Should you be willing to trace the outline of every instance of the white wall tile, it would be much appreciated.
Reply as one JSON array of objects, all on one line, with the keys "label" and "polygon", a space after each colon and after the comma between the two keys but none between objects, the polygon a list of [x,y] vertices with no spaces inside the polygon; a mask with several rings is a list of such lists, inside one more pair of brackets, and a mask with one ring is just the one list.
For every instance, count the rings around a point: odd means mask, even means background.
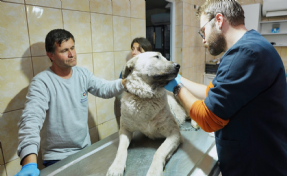
[{"label": "white wall tile", "polygon": [[0,0],[0,58],[24,57],[32,55],[30,53],[28,33],[27,24],[24,5],[20,4],[9,3],[1,2]]}]

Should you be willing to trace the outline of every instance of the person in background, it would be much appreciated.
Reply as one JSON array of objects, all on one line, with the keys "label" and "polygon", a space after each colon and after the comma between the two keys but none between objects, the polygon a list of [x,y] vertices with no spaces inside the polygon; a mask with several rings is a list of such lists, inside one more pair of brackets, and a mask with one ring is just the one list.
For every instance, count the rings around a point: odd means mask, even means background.
[{"label": "person in background", "polygon": [[[139,38],[136,38],[132,41],[131,46],[131,51],[132,49],[131,53],[132,57],[133,57],[141,53],[148,52],[148,51],[152,51],[152,46],[151,44],[147,39],[142,37],[137,37]],[[122,73],[121,71],[119,79],[120,78],[122,78]]]},{"label": "person in background", "polygon": [[200,20],[200,29],[199,33],[203,40],[203,44],[209,51],[214,56],[224,52],[215,79],[207,86],[202,85],[190,81],[180,76],[168,83],[166,87],[169,91],[173,91],[179,98],[186,110],[190,113],[190,117],[197,122],[202,129],[207,132],[215,132],[216,144],[218,156],[218,165],[223,176],[236,176],[267,175],[286,176],[287,172],[287,91],[284,67],[281,59],[274,47],[263,37],[256,30],[251,30],[247,31],[244,24],[244,12],[240,4],[235,0],[207,0],[197,11],[197,15]]},{"label": "person in background", "polygon": [[[133,57],[141,53],[148,52],[148,51],[152,51],[152,46],[150,42],[145,38],[141,37],[140,37],[133,39],[133,41],[131,43],[131,56]],[[117,122],[119,128],[120,124],[120,120],[121,112],[121,107],[120,109],[121,104],[120,99],[121,101],[122,94],[118,95],[117,95],[114,102],[114,112]],[[122,76],[122,70],[119,77],[121,80]]]},{"label": "person in background", "polygon": [[32,80],[28,91],[26,104],[18,124],[19,130],[19,137],[18,154],[21,160],[22,169],[16,176],[32,175],[33,176],[39,175],[39,171],[37,168],[37,156],[40,146],[40,129],[44,128],[44,135],[41,141],[43,163],[46,167],[75,153],[83,149],[91,144],[88,125],[88,92],[98,97],[105,98],[111,98],[121,93],[125,88],[125,84],[126,80],[119,79],[113,81],[109,81],[95,77],[91,72],[84,68],[77,67],[77,57],[75,47],[75,40],[73,36],[70,32],[63,29],[55,29],[48,33],[45,40],[45,46],[47,55],[52,62],[52,66],[44,71],[36,75]]}]

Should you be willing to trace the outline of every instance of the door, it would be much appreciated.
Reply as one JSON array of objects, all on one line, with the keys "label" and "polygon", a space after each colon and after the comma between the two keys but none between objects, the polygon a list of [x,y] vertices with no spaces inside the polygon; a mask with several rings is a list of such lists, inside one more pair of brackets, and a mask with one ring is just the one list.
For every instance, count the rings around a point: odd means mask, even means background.
[{"label": "door", "polygon": [[146,38],[149,40],[153,47],[153,51],[157,51],[161,53],[167,60],[170,60],[170,25],[162,25],[158,26],[150,26],[146,28]]}]

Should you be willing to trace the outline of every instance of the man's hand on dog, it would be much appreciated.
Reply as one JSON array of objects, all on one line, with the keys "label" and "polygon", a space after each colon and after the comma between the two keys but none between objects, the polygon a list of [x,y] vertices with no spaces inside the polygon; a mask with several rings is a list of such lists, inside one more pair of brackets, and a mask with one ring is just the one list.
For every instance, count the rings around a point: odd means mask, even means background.
[{"label": "man's hand on dog", "polygon": [[122,79],[122,81],[121,82],[125,89],[127,89],[126,86],[127,79]]}]

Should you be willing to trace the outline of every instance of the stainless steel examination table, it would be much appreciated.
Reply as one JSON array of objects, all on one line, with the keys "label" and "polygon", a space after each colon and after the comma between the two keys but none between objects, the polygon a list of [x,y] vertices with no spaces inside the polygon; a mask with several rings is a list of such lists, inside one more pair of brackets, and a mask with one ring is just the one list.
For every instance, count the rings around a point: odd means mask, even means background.
[{"label": "stainless steel examination table", "polygon": [[[184,176],[188,175],[197,176],[201,176],[205,175],[212,176],[218,175],[219,171],[217,163],[217,156],[214,137],[200,129],[197,131],[181,131],[184,141],[179,147],[171,158],[167,163],[162,174],[165,176]],[[52,175],[63,176],[105,176],[109,167],[115,158],[119,142],[118,133],[115,133],[110,136],[102,140],[97,142],[81,151],[62,160],[57,163],[46,168],[40,171],[40,176],[48,176]],[[128,154],[124,176],[145,176],[151,164],[154,154],[164,140],[164,139],[151,140],[139,132],[135,132],[128,150]],[[184,126],[190,126],[190,122],[185,122]]]}]

